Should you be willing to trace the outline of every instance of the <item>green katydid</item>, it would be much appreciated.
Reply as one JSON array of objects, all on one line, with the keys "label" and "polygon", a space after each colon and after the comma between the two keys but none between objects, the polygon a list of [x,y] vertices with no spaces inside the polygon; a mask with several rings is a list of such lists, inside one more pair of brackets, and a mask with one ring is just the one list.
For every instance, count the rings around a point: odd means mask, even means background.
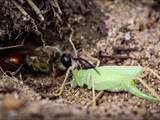
[{"label": "green katydid", "polygon": [[[143,74],[141,73],[148,71],[154,74],[159,80],[160,78],[155,72],[148,68],[146,68],[139,66],[103,66],[94,68],[86,69],[81,69],[79,70],[74,67],[77,65],[73,64],[68,70],[66,74],[66,76],[59,93],[53,95],[59,95],[61,94],[66,80],[70,71],[72,72],[72,79],[70,82],[71,87],[76,87],[78,86],[83,87],[85,84],[90,90],[92,87],[93,93],[93,101],[95,101],[95,95],[94,90],[101,91],[107,91],[116,92],[123,91],[127,91],[138,97],[148,100],[152,102],[156,102],[160,103],[160,100],[158,95],[139,77]],[[136,79],[140,80],[140,81],[155,97],[150,96],[145,94],[138,89],[135,84],[134,80],[136,80]]]},{"label": "green katydid", "polygon": [[[85,84],[90,90],[92,87],[93,98],[93,102],[95,105],[95,98],[96,100],[95,94],[95,90],[100,91],[109,91],[114,92],[125,91],[129,92],[138,97],[154,102],[160,103],[160,99],[157,93],[144,82],[141,78],[143,72],[147,72],[147,71],[151,73],[159,79],[160,79],[160,76],[156,74],[153,70],[149,68],[145,68],[140,66],[102,66],[93,68],[85,69],[77,69],[76,66],[75,62],[72,62],[72,66],[68,69],[63,83],[60,89],[60,92],[57,94],[54,93],[56,96],[61,94],[63,90],[64,86],[70,72],[71,70],[72,74],[72,79],[70,82],[71,87],[76,87],[78,86],[83,87]],[[154,96],[150,96],[145,94],[138,89],[135,84],[134,80],[138,79],[152,94]],[[89,57],[97,61],[97,62],[99,65],[98,60],[92,57],[87,55]]]},{"label": "green katydid", "polygon": [[[123,91],[127,91],[138,97],[154,102],[160,103],[160,98],[156,92],[152,89],[140,78],[143,72],[147,72],[147,71],[151,73],[159,79],[160,79],[160,76],[156,74],[153,70],[149,68],[145,68],[140,66],[102,66],[93,68],[85,69],[77,69],[77,64],[72,59],[72,66],[70,66],[66,73],[66,75],[62,85],[60,89],[59,93],[53,93],[54,96],[59,96],[62,92],[66,81],[71,70],[72,74],[72,79],[70,82],[71,87],[76,87],[78,86],[83,87],[85,84],[90,90],[92,87],[93,99],[94,106],[95,104],[95,99],[98,97],[95,97],[95,90],[100,91],[107,91],[116,92]],[[138,89],[135,84],[134,80],[138,79],[152,94],[154,96],[150,96],[145,94]],[[92,59],[93,60],[97,61],[97,66],[98,66],[100,62],[95,58],[91,57],[89,54],[84,51],[81,52],[87,55],[86,56]],[[72,43],[73,48],[75,48],[74,44]],[[70,42],[72,42],[71,39]],[[77,53],[77,52],[78,51],[74,52]]]},{"label": "green katydid", "polygon": [[[82,87],[85,85],[87,85],[89,89],[93,88],[93,86],[95,90],[102,91],[102,90],[107,91],[116,92],[123,91],[127,91],[138,97],[145,99],[146,99],[152,102],[156,102],[160,103],[160,99],[145,94],[138,89],[135,84],[134,80],[136,79],[140,79],[139,77],[145,70],[143,67],[139,66],[103,66],[99,67],[96,67],[96,71],[97,69],[99,73],[98,73],[93,69],[89,69],[83,70],[85,69],[78,70],[76,69],[72,70],[72,79],[70,83],[72,88],[73,87],[79,86]],[[93,85],[92,83],[93,81]]]}]

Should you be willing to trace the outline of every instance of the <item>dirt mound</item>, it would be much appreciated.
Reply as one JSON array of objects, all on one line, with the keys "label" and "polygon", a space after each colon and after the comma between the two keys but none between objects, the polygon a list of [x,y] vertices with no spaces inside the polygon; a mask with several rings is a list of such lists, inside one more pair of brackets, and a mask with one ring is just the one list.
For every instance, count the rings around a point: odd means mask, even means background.
[{"label": "dirt mound", "polygon": [[[71,32],[71,27],[74,31],[73,37],[72,39],[77,49],[84,49],[90,52],[91,55],[100,59],[102,65],[139,65],[152,68],[156,73],[160,74],[160,36],[160,12],[158,8],[159,2],[158,0],[145,0],[141,1],[125,0],[126,1],[118,0],[95,0],[97,1],[89,0],[61,0],[54,2],[58,0],[45,0],[33,1],[40,10],[42,14],[37,14],[27,1],[21,0],[14,0],[11,2],[8,0],[0,0],[0,27],[0,45],[1,53],[6,54],[3,49],[5,47],[21,44],[24,40],[22,47],[32,49],[36,48],[45,44],[55,46],[59,48],[63,51],[69,51],[74,54],[71,46],[68,40]],[[59,87],[63,79],[61,78],[55,80],[52,75],[42,75],[38,74],[34,77],[32,74],[14,77],[10,77],[3,74],[0,77],[0,120],[7,120],[11,119],[15,120],[42,119],[46,120],[57,119],[111,119],[137,120],[146,119],[148,120],[155,119],[159,120],[160,116],[160,104],[156,104],[136,97],[128,93],[115,93],[105,92],[97,102],[98,106],[96,108],[86,107],[87,103],[92,99],[92,92],[86,88],[72,88],[67,84],[61,97],[53,97],[51,92]],[[160,81],[146,75],[145,80],[151,87],[155,88],[156,92],[160,95]],[[147,92],[138,81],[137,85],[142,91]]]}]

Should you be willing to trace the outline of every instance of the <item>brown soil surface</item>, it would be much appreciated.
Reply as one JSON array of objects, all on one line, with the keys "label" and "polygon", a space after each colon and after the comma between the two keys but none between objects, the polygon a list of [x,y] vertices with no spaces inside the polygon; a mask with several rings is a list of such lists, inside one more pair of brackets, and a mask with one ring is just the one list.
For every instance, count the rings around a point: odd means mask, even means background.
[{"label": "brown soil surface", "polygon": [[[62,79],[55,80],[49,75],[40,77],[29,75],[25,76],[24,78],[20,76],[16,77],[11,77],[4,75],[0,75],[0,120],[36,120],[69,119],[67,120],[76,119],[81,119],[79,120],[88,119],[131,120],[151,120],[153,119],[160,120],[160,104],[152,103],[134,96],[129,93],[122,92],[118,93],[105,92],[102,97],[98,99],[96,108],[86,107],[87,103],[91,101],[92,97],[91,91],[86,88],[72,88],[67,84],[64,91],[60,97],[52,97],[51,93],[62,83]],[[97,26],[104,26],[103,22],[97,22],[91,21],[91,16],[85,17],[79,15],[73,17],[77,17],[77,23],[72,23],[75,31],[74,35],[72,39],[75,44],[77,49],[81,49],[83,48],[91,53],[94,57],[98,57],[101,61],[101,65],[139,65],[152,68],[157,73],[160,75],[160,11],[158,7],[160,4],[157,0],[107,0],[99,0],[95,1],[97,5],[105,15],[104,21],[107,29],[107,36],[104,32],[106,30],[98,28]],[[154,77],[146,76],[145,80],[151,87],[155,88],[156,92],[160,95],[160,80]],[[137,82],[138,87],[145,92],[145,90],[139,82]],[[0,33],[1,37],[3,32],[1,29],[6,26],[1,26]],[[90,24],[81,24],[87,22],[86,18]],[[98,15],[95,19],[101,18]],[[60,41],[65,44],[67,41]],[[100,30],[100,33],[96,32]]]}]

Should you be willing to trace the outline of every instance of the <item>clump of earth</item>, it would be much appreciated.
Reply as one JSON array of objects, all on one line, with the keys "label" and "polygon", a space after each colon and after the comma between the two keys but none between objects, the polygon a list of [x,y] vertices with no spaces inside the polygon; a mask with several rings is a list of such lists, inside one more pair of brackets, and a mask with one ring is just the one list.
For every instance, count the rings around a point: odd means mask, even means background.
[{"label": "clump of earth", "polygon": [[[139,65],[150,68],[160,75],[160,13],[159,6],[160,4],[158,0],[144,0],[140,1],[124,0],[126,1],[118,0],[77,0],[73,1],[69,0],[61,0],[57,1],[59,8],[55,4],[52,6],[50,2],[41,0],[39,2],[32,0],[41,11],[45,21],[35,13],[35,12],[27,2],[23,0],[13,0],[13,2],[6,0],[0,0],[0,15],[2,16],[0,19],[0,48],[22,44],[25,49],[34,49],[40,46],[47,45],[55,46],[65,52],[70,52],[74,57],[73,49],[69,41],[70,34],[72,29],[74,32],[72,40],[77,50],[86,49],[93,57],[97,58],[101,61],[101,65]],[[62,95],[58,97],[54,97],[52,94],[53,91],[59,88],[63,80],[63,76],[56,79],[50,74],[44,75],[20,74],[16,76],[9,76],[2,72],[0,78],[0,119],[5,120],[14,119],[12,120],[42,119],[46,120],[57,119],[116,119],[122,119],[139,120],[146,119],[148,120],[155,119],[159,120],[160,116],[160,104],[152,103],[134,96],[129,93],[123,92],[118,93],[106,92],[97,100],[97,107],[94,108],[86,106],[92,99],[92,91],[85,88],[72,88],[67,84]],[[152,76],[147,76],[143,79],[160,95],[160,80]],[[17,4],[25,10],[29,16],[25,16],[16,5]],[[141,89],[145,93],[149,94],[137,80],[137,87]],[[3,54],[5,54],[4,50],[0,50]],[[95,94],[99,94],[97,90]],[[53,0],[54,3],[57,0]]]}]

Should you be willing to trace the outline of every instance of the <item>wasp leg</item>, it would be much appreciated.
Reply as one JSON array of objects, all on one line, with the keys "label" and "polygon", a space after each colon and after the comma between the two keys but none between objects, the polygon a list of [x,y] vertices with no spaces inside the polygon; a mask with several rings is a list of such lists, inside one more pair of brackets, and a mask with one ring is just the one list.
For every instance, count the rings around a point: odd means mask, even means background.
[{"label": "wasp leg", "polygon": [[71,33],[69,39],[69,41],[74,51],[76,58],[78,56],[76,48],[72,40],[73,34],[74,32],[72,28],[71,29]]},{"label": "wasp leg", "polygon": [[66,82],[70,73],[70,71],[74,69],[76,67],[72,66],[70,67],[69,67],[66,73],[65,77],[61,86],[60,89],[55,92],[52,93],[54,97],[55,96],[60,96],[62,93]]},{"label": "wasp leg", "polygon": [[23,67],[25,65],[21,64],[16,70],[16,71],[13,72],[12,75],[15,75],[19,73]]}]

